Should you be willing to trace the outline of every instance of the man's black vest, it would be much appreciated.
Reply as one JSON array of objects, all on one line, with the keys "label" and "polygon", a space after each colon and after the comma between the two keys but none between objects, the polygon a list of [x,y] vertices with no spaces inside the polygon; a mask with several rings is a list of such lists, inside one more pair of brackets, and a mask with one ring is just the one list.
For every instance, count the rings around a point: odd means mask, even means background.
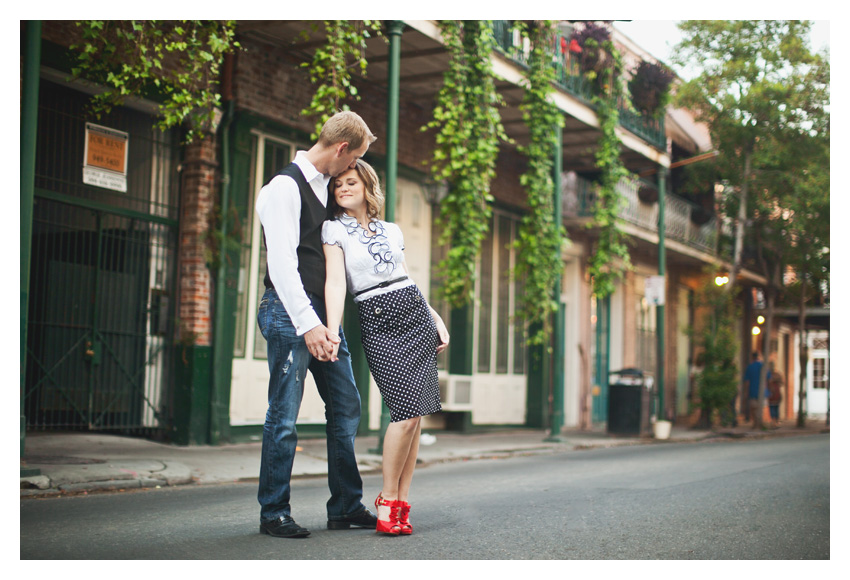
[{"label": "man's black vest", "polygon": [[[315,193],[304,177],[299,167],[292,163],[276,174],[292,177],[298,187],[301,200],[301,211],[299,223],[300,231],[300,241],[296,251],[298,259],[298,270],[305,290],[323,298],[326,275],[325,262],[321,239],[321,232],[323,223],[329,216],[328,209],[322,205]],[[268,269],[267,262],[264,283],[267,288],[273,288]],[[265,245],[265,234],[263,238]]]}]

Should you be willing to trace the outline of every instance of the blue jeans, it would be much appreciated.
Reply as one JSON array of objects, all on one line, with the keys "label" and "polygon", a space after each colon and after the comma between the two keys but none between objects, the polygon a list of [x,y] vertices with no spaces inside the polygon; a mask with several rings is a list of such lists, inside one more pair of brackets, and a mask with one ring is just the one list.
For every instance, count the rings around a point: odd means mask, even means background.
[{"label": "blue jeans", "polygon": [[[266,341],[270,374],[267,411],[263,433],[258,500],[261,506],[260,519],[264,522],[291,515],[290,502],[290,481],[297,440],[296,421],[302,400],[307,370],[311,372],[325,405],[328,463],[328,480],[331,496],[327,504],[328,520],[335,520],[356,514],[365,509],[362,503],[362,481],[354,454],[354,440],[360,420],[361,400],[354,380],[349,351],[345,337],[339,328],[341,343],[337,362],[321,362],[311,356],[303,336],[298,336],[291,320],[275,290],[266,289],[258,313],[258,324]],[[316,312],[322,320],[326,319],[323,299],[308,293]]]}]

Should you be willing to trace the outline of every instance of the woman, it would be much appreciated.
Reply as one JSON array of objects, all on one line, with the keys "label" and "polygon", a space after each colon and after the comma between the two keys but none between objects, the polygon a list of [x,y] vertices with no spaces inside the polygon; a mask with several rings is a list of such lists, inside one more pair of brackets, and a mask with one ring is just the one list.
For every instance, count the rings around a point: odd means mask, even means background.
[{"label": "woman", "polygon": [[325,294],[328,329],[338,329],[342,318],[346,289],[352,292],[359,314],[362,340],[369,368],[390,411],[391,422],[384,435],[382,468],[383,487],[375,502],[378,511],[377,533],[411,535],[409,492],[417,457],[421,430],[421,416],[441,411],[436,363],[436,356],[448,346],[449,334],[441,318],[426,302],[416,285],[409,279],[403,252],[403,237],[398,225],[378,219],[384,199],[376,173],[366,162],[358,160],[356,166],[337,177],[333,183],[333,219],[324,223],[322,232],[327,272]]}]

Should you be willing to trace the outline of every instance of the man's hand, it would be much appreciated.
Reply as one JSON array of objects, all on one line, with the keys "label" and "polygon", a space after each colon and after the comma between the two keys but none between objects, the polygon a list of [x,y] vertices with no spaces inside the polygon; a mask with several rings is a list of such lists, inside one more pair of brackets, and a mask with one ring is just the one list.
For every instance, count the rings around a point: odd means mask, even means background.
[{"label": "man's hand", "polygon": [[336,353],[340,342],[340,338],[323,325],[318,325],[303,335],[309,351],[313,357],[321,361],[327,361],[336,360]]}]

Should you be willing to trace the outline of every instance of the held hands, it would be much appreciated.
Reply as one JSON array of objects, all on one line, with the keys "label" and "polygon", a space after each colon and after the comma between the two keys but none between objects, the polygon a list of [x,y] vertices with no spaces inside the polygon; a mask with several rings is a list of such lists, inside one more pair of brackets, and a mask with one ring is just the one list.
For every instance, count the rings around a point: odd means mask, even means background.
[{"label": "held hands", "polygon": [[338,360],[337,356],[339,345],[341,341],[339,337],[322,324],[305,333],[304,338],[309,351],[313,357],[321,361],[334,361]]}]

